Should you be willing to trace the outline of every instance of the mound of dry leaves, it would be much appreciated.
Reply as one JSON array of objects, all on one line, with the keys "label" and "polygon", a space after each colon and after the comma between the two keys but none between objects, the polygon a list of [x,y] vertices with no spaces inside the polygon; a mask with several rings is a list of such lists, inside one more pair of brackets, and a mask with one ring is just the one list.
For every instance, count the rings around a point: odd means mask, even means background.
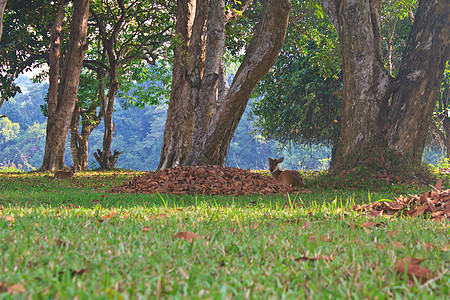
[{"label": "mound of dry leaves", "polygon": [[376,203],[361,206],[356,204],[353,208],[356,211],[362,211],[367,213],[372,216],[384,215],[389,216],[408,216],[415,217],[420,216],[439,221],[445,220],[450,220],[450,189],[444,190],[437,190],[431,191],[410,197],[401,196],[390,202],[374,202]]},{"label": "mound of dry leaves", "polygon": [[242,195],[265,194],[275,194],[299,191],[297,188],[288,187],[277,184],[275,180],[271,177],[245,170],[230,167],[208,166],[185,166],[167,169],[154,173],[149,173],[143,176],[135,178],[121,186],[111,188],[110,192],[117,193],[125,192],[132,193],[158,193],[182,195],[182,194],[213,195]]}]

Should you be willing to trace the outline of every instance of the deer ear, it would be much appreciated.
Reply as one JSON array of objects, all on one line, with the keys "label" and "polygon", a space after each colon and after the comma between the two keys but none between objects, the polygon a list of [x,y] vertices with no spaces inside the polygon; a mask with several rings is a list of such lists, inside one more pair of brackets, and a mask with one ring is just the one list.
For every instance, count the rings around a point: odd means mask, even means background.
[{"label": "deer ear", "polygon": [[284,157],[280,157],[282,158],[278,159],[279,164],[280,163],[284,161]]}]

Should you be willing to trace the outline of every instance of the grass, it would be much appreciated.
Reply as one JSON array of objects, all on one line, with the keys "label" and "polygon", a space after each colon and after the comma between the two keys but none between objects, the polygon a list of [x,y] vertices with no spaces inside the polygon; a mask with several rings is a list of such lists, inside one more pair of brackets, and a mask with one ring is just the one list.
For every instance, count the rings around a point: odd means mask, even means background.
[{"label": "grass", "polygon": [[[35,173],[0,174],[0,234],[2,242],[0,264],[0,298],[14,298],[147,299],[155,297],[178,299],[187,298],[198,299],[327,298],[394,298],[445,299],[450,292],[449,221],[441,223],[423,219],[373,219],[345,209],[356,203],[366,203],[424,191],[430,188],[389,185],[371,190],[319,188],[312,183],[309,187],[311,194],[267,196],[187,196],[132,194],[108,194],[108,187],[123,183],[139,173],[135,172],[82,172],[76,174],[74,180],[52,180],[50,175]],[[422,265],[437,274],[438,278],[424,284],[395,271],[394,264],[404,256],[425,259]],[[193,242],[172,238],[177,232],[194,232],[201,237]],[[362,223],[381,222],[379,227],[363,228]]]}]

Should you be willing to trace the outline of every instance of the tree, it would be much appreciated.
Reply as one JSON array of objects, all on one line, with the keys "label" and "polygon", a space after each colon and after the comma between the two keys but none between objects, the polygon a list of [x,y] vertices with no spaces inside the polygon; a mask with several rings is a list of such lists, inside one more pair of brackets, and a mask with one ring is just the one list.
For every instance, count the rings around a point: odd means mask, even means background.
[{"label": "tree", "polygon": [[6,7],[7,1],[8,0],[0,0],[0,41],[2,36],[3,30],[3,15]]},{"label": "tree", "polygon": [[2,28],[7,34],[2,36],[0,43],[0,103],[0,108],[2,103],[14,96],[21,90],[14,82],[19,75],[24,72],[34,68],[38,68],[48,62],[49,56],[48,46],[50,42],[48,31],[55,18],[57,8],[52,1],[44,0],[18,0],[7,2],[7,8],[3,17]]},{"label": "tree", "polygon": [[39,170],[50,170],[61,169],[64,165],[64,157],[65,145],[72,115],[76,104],[80,77],[84,56],[87,46],[86,40],[87,36],[87,27],[89,12],[89,0],[75,0],[74,4],[71,24],[69,41],[60,81],[58,86],[60,52],[61,40],[60,42],[62,18],[63,18],[65,5],[64,0],[59,1],[57,17],[51,29],[50,62],[49,79],[48,108],[48,115],[45,152],[42,165]]},{"label": "tree", "polygon": [[262,135],[266,140],[274,140],[284,144],[294,143],[298,145],[303,143],[332,145],[336,145],[339,129],[339,116],[341,105],[339,94],[342,85],[341,74],[342,62],[337,34],[327,18],[323,18],[323,12],[308,1],[292,1],[293,6],[285,42],[281,52],[274,65],[269,72],[260,82],[255,90],[254,96],[258,98],[253,105],[252,111],[256,118],[256,131]]},{"label": "tree", "polygon": [[[80,84],[78,101],[75,107],[70,126],[70,147],[73,160],[73,165],[79,170],[85,170],[88,166],[88,145],[89,137],[93,130],[99,126],[103,116],[104,110],[100,109],[97,115],[97,109],[104,102],[105,92],[105,75],[102,70],[98,70],[97,73],[90,71],[82,73],[80,79]],[[80,121],[81,123],[81,131],[80,128]]]},{"label": "tree", "polygon": [[[187,165],[224,164],[232,136],[241,118],[253,89],[262,77],[266,74],[280,52],[284,39],[291,5],[289,1],[265,1],[259,21],[242,62],[229,89],[226,84],[223,62],[223,57],[226,43],[225,24],[234,17],[234,12],[225,10],[225,0],[204,0],[196,1],[178,0],[176,33],[181,39],[174,52],[174,65],[171,96],[165,130],[159,169],[183,164]],[[241,10],[246,9],[251,2],[247,1],[242,4]]]},{"label": "tree", "polygon": [[416,166],[420,163],[430,122],[442,79],[445,64],[450,54],[450,22],[448,16],[450,12],[450,4],[446,1],[419,1],[414,23],[402,59],[398,74],[395,79],[390,76],[382,61],[380,24],[381,12],[381,1],[345,1],[319,0],[338,32],[343,58],[343,103],[341,117],[340,139],[333,157],[330,171],[335,172],[361,165],[372,167],[384,162],[384,167],[394,167],[395,156],[385,157],[387,150],[391,149],[404,159],[405,163]]},{"label": "tree", "polygon": [[171,26],[171,6],[164,1],[154,1],[150,2],[117,0],[118,1],[94,1],[90,10],[96,28],[95,33],[99,35],[100,41],[96,42],[101,49],[98,55],[94,55],[84,64],[89,68],[96,70],[101,70],[108,76],[107,93],[101,106],[105,127],[102,150],[98,149],[94,156],[101,168],[108,169],[113,168],[121,152],[116,150],[112,154],[111,149],[115,126],[113,120],[114,102],[121,83],[120,79],[121,73],[125,73],[130,64],[142,61],[153,65],[159,57],[163,55],[164,45],[168,42]]}]

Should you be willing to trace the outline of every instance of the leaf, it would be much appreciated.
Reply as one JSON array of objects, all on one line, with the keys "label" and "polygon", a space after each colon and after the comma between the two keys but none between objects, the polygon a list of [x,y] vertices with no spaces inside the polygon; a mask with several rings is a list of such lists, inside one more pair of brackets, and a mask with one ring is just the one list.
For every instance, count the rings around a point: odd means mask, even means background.
[{"label": "leaf", "polygon": [[162,219],[168,217],[164,214],[160,214],[153,216],[149,217],[149,220],[158,219]]},{"label": "leaf", "polygon": [[114,211],[112,212],[106,216],[103,217],[103,219],[110,219],[116,216],[117,214],[118,213]]},{"label": "leaf", "polygon": [[387,225],[383,222],[377,222],[379,223],[371,222],[366,222],[361,224],[361,227],[366,229],[374,227],[379,227]]},{"label": "leaf", "polygon": [[149,231],[150,229],[150,227],[148,226],[146,226],[142,228],[142,230],[144,233]]},{"label": "leaf", "polygon": [[8,293],[12,295],[15,295],[25,293],[26,291],[25,287],[21,284],[13,284],[7,288]]},{"label": "leaf", "polygon": [[436,187],[435,185],[436,190],[441,190],[443,182],[443,180],[441,177],[436,184]]},{"label": "leaf", "polygon": [[398,273],[402,274],[406,273],[410,281],[414,277],[423,283],[432,278],[435,277],[434,273],[430,270],[419,265],[425,260],[423,259],[417,259],[409,257],[405,257],[395,263],[395,268]]},{"label": "leaf", "polygon": [[189,241],[189,242],[194,241],[197,239],[201,239],[201,238],[198,234],[191,232],[177,232],[173,237],[173,239],[177,238],[179,239],[183,239]]},{"label": "leaf", "polygon": [[11,216],[5,216],[2,218],[6,221],[11,222],[15,222],[15,218]]}]

